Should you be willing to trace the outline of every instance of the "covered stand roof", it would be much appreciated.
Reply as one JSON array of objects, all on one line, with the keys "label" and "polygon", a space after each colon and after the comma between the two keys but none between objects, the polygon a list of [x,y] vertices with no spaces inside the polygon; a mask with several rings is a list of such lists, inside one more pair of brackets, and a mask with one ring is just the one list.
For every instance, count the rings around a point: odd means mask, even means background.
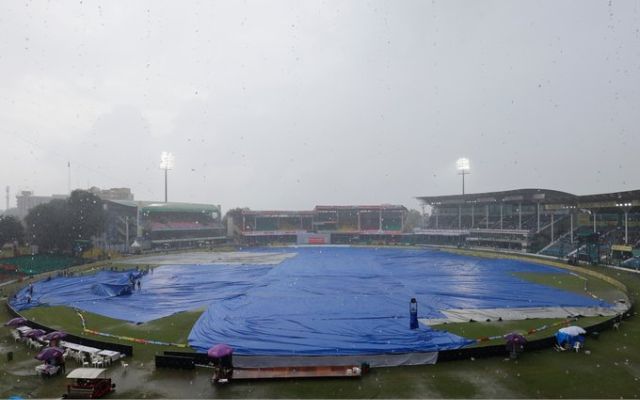
[{"label": "covered stand roof", "polygon": [[586,195],[576,195],[560,191],[545,189],[518,189],[515,190],[458,195],[432,196],[417,197],[417,199],[429,205],[454,205],[475,203],[480,204],[503,203],[525,203],[559,204],[585,209],[613,209],[623,207],[640,208],[640,190]]},{"label": "covered stand roof", "polygon": [[640,208],[640,190],[631,190],[633,191],[616,192],[578,196],[577,203],[577,207],[585,209],[597,209],[606,212],[626,208],[635,212]]},{"label": "covered stand roof", "polygon": [[480,203],[484,204],[489,203],[505,202],[512,203],[532,203],[539,202],[543,203],[558,202],[575,202],[577,196],[569,193],[554,190],[544,189],[537,189],[522,189],[494,192],[490,192],[460,195],[430,196],[417,197],[417,199],[429,205],[457,204],[476,203]]},{"label": "covered stand roof", "polygon": [[398,210],[407,211],[406,207],[399,205],[384,204],[382,205],[344,205],[340,206],[334,205],[327,206],[325,205],[318,205],[314,207],[315,211],[325,211],[348,210]]},{"label": "covered stand roof", "polygon": [[579,202],[603,202],[626,203],[636,201],[640,201],[640,190],[633,190],[629,191],[619,192],[614,192],[602,194],[583,195],[578,197]]},{"label": "covered stand roof", "polygon": [[141,211],[146,212],[219,212],[218,207],[214,205],[204,204],[182,203],[151,203],[143,206]]},{"label": "covered stand roof", "polygon": [[105,200],[104,203],[111,203],[126,207],[140,207],[141,211],[146,212],[219,212],[219,207],[215,205],[207,204],[173,202],[163,203],[165,202],[142,201],[118,200]]},{"label": "covered stand roof", "polygon": [[277,210],[243,210],[242,215],[250,216],[275,217],[284,217],[282,218],[290,217],[311,216],[315,213],[312,211],[307,211]]}]

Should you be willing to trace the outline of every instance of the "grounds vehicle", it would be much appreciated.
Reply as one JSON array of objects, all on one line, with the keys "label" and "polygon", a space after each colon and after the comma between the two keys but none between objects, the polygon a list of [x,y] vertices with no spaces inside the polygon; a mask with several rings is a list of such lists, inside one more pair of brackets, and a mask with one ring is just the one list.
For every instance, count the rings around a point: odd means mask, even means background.
[{"label": "grounds vehicle", "polygon": [[106,378],[106,369],[98,368],[79,368],[70,372],[66,377],[74,381],[67,385],[67,393],[63,394],[63,398],[78,399],[90,399],[102,397],[116,389],[114,384],[110,378]]}]

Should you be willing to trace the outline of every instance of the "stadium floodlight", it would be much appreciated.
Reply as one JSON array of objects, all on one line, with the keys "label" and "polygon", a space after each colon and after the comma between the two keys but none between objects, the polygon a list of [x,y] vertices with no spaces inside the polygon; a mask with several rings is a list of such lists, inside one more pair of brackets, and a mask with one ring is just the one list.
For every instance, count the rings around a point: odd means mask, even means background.
[{"label": "stadium floodlight", "polygon": [[164,170],[165,180],[165,204],[168,200],[168,189],[167,191],[168,181],[167,177],[168,175],[168,170],[174,169],[174,163],[175,159],[172,153],[163,151],[161,154],[161,159],[160,168]]},{"label": "stadium floodlight", "polygon": [[469,159],[462,157],[463,158],[459,158],[456,162],[457,170],[459,171],[458,174],[463,176],[462,177],[462,195],[466,194],[465,193],[465,178],[464,180],[465,175],[470,174],[470,164]]},{"label": "stadium floodlight", "polygon": [[173,169],[174,165],[175,158],[172,153],[163,151],[161,154],[161,161],[160,168],[162,169],[169,170]]}]

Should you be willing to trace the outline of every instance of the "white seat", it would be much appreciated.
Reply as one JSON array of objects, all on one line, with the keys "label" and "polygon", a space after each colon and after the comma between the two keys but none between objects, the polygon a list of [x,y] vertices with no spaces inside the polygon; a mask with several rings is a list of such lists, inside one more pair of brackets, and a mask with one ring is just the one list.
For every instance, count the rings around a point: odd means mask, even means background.
[{"label": "white seat", "polygon": [[104,367],[104,362],[101,356],[92,356],[91,359],[91,365],[94,367]]},{"label": "white seat", "polygon": [[82,352],[78,352],[78,357],[79,363],[81,363],[83,367],[87,367],[91,364],[90,363],[86,358],[85,354]]}]

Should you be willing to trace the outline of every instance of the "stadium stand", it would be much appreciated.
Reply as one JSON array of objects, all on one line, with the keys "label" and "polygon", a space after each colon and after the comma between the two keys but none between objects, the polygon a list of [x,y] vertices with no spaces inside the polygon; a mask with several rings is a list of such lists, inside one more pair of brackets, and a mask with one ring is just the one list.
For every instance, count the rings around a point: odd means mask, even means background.
[{"label": "stadium stand", "polygon": [[[242,242],[249,245],[261,245],[273,243],[324,244],[332,243],[337,244],[370,243],[378,242],[391,243],[403,243],[404,226],[407,210],[404,206],[383,205],[379,206],[317,206],[311,211],[257,211],[243,210],[239,228]],[[309,235],[315,233],[319,235]]]},{"label": "stadium stand", "polygon": [[224,239],[224,229],[220,221],[219,207],[211,205],[180,203],[155,203],[145,205],[140,209],[142,234],[142,241],[150,243],[151,247],[178,248],[192,247],[209,244],[218,239]]},{"label": "stadium stand", "polygon": [[123,252],[128,252],[131,245],[135,239],[145,249],[189,248],[202,246],[225,240],[225,230],[221,220],[220,207],[215,205],[182,203],[164,203],[144,202],[125,200],[105,200],[107,218],[104,242],[98,245],[103,248]]},{"label": "stadium stand", "polygon": [[520,189],[508,191],[460,195],[417,197],[426,206],[430,206],[432,211],[426,223],[426,228],[415,232],[420,237],[416,242],[425,243],[502,248],[532,252],[562,258],[574,253],[579,254],[577,237],[579,229],[598,232],[600,241],[598,253],[603,257],[609,257],[612,246],[624,244],[635,246],[640,245],[640,190],[581,196],[553,190],[541,189]]}]

